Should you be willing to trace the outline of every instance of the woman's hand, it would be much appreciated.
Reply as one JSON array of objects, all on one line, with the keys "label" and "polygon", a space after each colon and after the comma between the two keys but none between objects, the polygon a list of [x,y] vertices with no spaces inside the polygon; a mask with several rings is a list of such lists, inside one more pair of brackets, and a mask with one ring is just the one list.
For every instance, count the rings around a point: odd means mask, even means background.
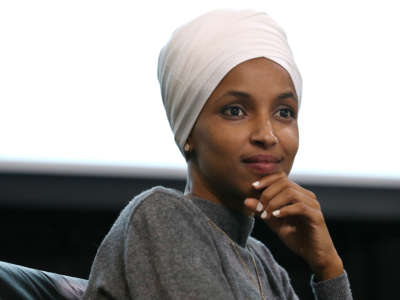
[{"label": "woman's hand", "polygon": [[245,201],[245,205],[254,212],[261,215],[261,217],[266,223],[292,251],[299,255],[308,263],[315,275],[317,280],[325,280],[339,276],[344,273],[342,261],[337,253],[329,233],[318,201],[314,193],[298,185],[289,179],[285,173],[281,172],[264,177],[252,185],[255,189],[261,191],[260,199],[248,198]]}]

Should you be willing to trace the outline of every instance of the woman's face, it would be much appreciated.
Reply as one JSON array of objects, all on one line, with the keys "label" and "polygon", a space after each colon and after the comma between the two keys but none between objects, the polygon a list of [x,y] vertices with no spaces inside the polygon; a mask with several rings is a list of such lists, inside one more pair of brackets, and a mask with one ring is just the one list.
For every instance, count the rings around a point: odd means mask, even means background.
[{"label": "woman's face", "polygon": [[251,183],[262,177],[282,171],[288,174],[291,169],[298,147],[299,140],[297,119],[298,109],[298,103],[294,87],[287,71],[279,65],[265,58],[256,58],[240,64],[231,70],[212,93],[199,116],[188,140],[192,150],[188,161],[191,192],[196,195],[215,202],[224,203],[235,208],[242,207],[244,199],[250,196],[255,198],[258,194],[252,188]]}]

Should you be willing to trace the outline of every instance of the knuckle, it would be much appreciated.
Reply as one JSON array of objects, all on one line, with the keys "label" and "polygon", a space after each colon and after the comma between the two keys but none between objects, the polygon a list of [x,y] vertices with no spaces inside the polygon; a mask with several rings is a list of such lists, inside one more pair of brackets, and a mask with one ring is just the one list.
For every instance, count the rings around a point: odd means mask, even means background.
[{"label": "knuckle", "polygon": [[317,219],[320,225],[321,224],[325,223],[324,217],[321,211],[319,211],[317,215]]},{"label": "knuckle", "polygon": [[285,195],[290,197],[294,197],[296,194],[296,190],[292,187],[287,187],[285,190]]},{"label": "knuckle", "polygon": [[315,207],[319,210],[321,210],[321,206],[319,202],[320,201],[315,200],[317,201],[314,201]]},{"label": "knuckle", "polygon": [[301,202],[297,205],[299,206],[299,209],[301,212],[305,212],[307,209],[307,205],[305,203]]},{"label": "knuckle", "polygon": [[286,177],[285,182],[284,184],[286,188],[294,188],[296,187],[295,183],[291,181],[287,178]]}]

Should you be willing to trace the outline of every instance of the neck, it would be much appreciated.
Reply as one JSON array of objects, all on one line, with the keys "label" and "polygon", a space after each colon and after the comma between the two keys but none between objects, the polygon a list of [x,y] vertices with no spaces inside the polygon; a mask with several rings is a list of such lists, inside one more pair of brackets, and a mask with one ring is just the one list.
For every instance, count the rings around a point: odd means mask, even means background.
[{"label": "neck", "polygon": [[254,218],[244,215],[235,211],[202,198],[191,195],[184,196],[188,198],[211,220],[210,225],[214,224],[225,233],[229,236],[230,239],[234,241],[242,247],[246,247],[247,241],[249,236],[252,231],[254,224]]},{"label": "neck", "polygon": [[193,196],[201,198],[220,205],[241,213],[247,216],[250,216],[254,214],[244,205],[244,197],[242,200],[240,196],[231,194],[226,192],[230,190],[229,187],[224,187],[219,184],[215,185],[220,187],[219,188],[211,186],[205,183],[206,181],[199,178],[194,174],[199,174],[195,172],[191,172],[191,167],[187,174],[187,180],[184,194]]}]

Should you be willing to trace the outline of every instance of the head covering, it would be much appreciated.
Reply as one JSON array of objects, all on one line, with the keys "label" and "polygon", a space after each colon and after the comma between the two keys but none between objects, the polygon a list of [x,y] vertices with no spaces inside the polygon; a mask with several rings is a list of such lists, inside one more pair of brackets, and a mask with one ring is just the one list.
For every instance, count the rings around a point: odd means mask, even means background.
[{"label": "head covering", "polygon": [[176,142],[183,155],[183,147],[204,105],[214,90],[229,71],[239,64],[250,59],[261,57],[267,58],[277,63],[287,70],[291,78],[300,103],[302,88],[302,80],[287,41],[286,35],[281,27],[265,13],[249,10],[215,10],[201,16],[177,29],[160,53],[158,63],[158,78],[160,85],[162,97],[168,119],[174,134]]}]

